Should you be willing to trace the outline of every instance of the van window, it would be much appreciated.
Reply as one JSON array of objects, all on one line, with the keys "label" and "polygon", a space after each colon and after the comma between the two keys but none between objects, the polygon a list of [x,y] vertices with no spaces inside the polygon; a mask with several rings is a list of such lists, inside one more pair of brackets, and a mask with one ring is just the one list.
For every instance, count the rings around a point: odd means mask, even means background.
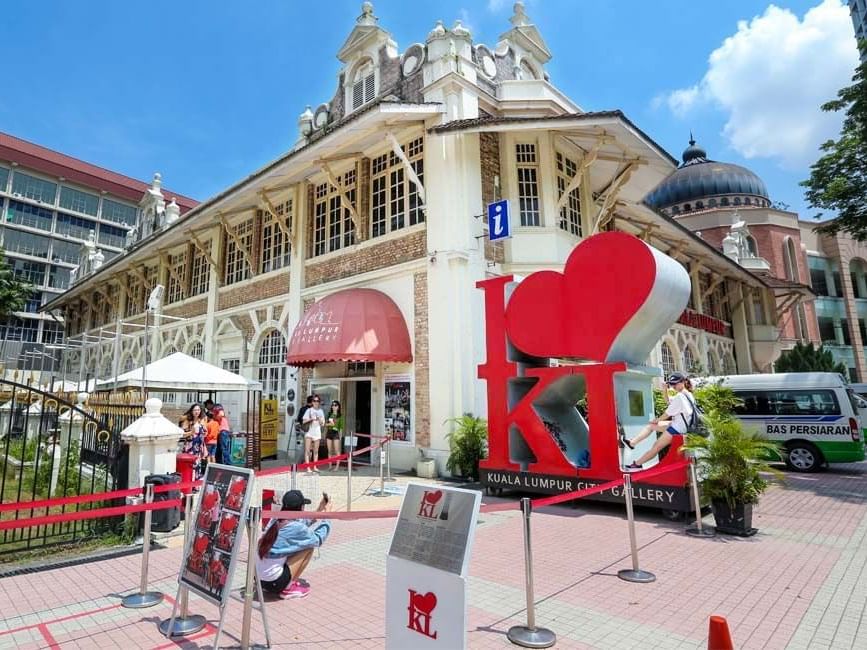
[{"label": "van window", "polygon": [[736,395],[744,401],[743,405],[736,408],[735,412],[741,415],[836,415],[840,414],[840,407],[833,390],[817,390],[781,390],[759,391],[735,391]]}]

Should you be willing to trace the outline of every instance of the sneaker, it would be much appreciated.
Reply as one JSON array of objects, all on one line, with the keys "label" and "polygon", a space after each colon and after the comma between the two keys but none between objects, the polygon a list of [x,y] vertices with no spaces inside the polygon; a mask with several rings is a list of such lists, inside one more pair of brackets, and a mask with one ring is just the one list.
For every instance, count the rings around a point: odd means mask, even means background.
[{"label": "sneaker", "polygon": [[289,587],[280,592],[280,599],[299,599],[307,597],[310,591],[310,587],[302,584],[298,580],[289,585]]},{"label": "sneaker", "polygon": [[623,470],[631,472],[640,471],[644,468],[640,465],[634,462],[633,462],[623,468],[625,469]]}]

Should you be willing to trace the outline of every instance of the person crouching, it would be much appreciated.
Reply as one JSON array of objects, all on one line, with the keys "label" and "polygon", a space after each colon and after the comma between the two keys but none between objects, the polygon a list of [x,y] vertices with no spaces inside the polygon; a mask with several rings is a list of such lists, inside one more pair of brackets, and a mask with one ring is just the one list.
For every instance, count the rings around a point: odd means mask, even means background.
[{"label": "person crouching", "polygon": [[[330,522],[304,519],[282,520],[275,519],[270,522],[258,544],[257,565],[258,576],[264,591],[279,594],[280,598],[304,598],[309,594],[310,588],[306,581],[299,580],[312,558],[314,548],[319,547],[324,543],[330,533],[331,527]],[[303,511],[305,505],[312,503],[298,490],[289,490],[282,496],[282,511]],[[323,512],[330,509],[330,499],[324,494],[317,508],[317,512]]]}]

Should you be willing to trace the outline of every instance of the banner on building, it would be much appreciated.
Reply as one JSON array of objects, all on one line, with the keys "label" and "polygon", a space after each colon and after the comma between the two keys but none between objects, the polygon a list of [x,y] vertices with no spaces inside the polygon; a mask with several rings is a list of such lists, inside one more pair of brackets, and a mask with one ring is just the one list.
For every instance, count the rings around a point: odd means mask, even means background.
[{"label": "banner on building", "polygon": [[469,557],[481,500],[481,492],[446,487],[409,483],[407,487],[393,535],[387,559],[386,614],[386,648],[466,648],[466,583]]},{"label": "banner on building", "polygon": [[178,581],[221,608],[227,601],[243,533],[254,477],[253,470],[213,463],[208,464],[198,502],[193,514],[193,533],[185,548]]},{"label": "banner on building", "polygon": [[384,418],[385,434],[390,436],[394,441],[415,444],[412,417],[412,387],[410,375],[404,374],[402,375],[385,375],[384,380]]},{"label": "banner on building", "polygon": [[260,404],[260,455],[261,459],[275,457],[277,454],[277,445],[279,429],[279,416],[278,401],[274,399],[261,399]]}]

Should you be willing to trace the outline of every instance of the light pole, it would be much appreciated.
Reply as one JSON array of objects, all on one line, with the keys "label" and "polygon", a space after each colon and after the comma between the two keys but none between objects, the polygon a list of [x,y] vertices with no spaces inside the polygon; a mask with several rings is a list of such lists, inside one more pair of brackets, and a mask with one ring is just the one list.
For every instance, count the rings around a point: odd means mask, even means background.
[{"label": "light pole", "polygon": [[144,361],[142,369],[142,396],[146,399],[146,376],[149,354],[149,313],[158,311],[164,294],[164,285],[157,285],[150,294],[147,303],[145,313],[144,346]]}]

